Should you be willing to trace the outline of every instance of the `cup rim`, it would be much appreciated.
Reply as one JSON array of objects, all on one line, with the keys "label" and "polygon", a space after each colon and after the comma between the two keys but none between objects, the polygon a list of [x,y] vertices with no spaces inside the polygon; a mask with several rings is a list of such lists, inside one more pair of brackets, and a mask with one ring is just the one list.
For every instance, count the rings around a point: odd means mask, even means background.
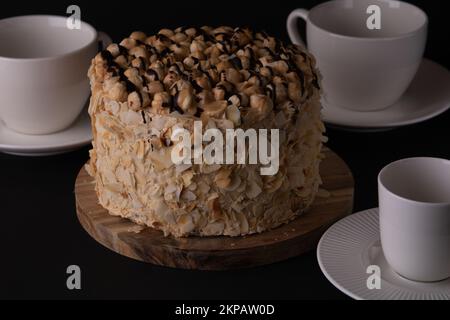
[{"label": "cup rim", "polygon": [[418,205],[435,206],[450,206],[450,201],[440,202],[433,202],[419,201],[398,195],[399,194],[395,193],[383,183],[382,178],[382,174],[386,172],[391,167],[400,163],[408,161],[428,160],[435,161],[442,161],[447,162],[450,166],[450,160],[441,158],[431,157],[410,157],[412,158],[407,158],[399,160],[392,162],[385,166],[381,169],[378,175],[378,185],[384,187],[382,188],[392,196],[400,200],[408,202],[414,204]]},{"label": "cup rim", "polygon": [[[74,50],[65,53],[42,57],[26,58],[9,57],[0,55],[0,60],[11,62],[28,62],[47,61],[70,56],[81,52],[92,45],[98,38],[98,33],[96,29],[90,24],[82,20],[81,19],[81,23],[83,27],[87,27],[92,32],[94,36],[92,40],[91,40],[86,44]],[[64,16],[55,15],[35,14],[29,15],[24,15],[9,17],[4,19],[0,19],[0,23],[4,21],[17,19],[22,18],[45,18],[56,19],[61,20],[62,19],[66,20],[68,18]]]},{"label": "cup rim", "polygon": [[[401,1],[396,1],[402,3],[402,5],[407,5],[416,9],[423,14],[424,18],[424,23],[417,28],[409,32],[395,36],[385,37],[379,37],[373,38],[358,36],[351,36],[342,34],[327,30],[312,21],[309,17],[311,13],[315,10],[328,4],[332,2],[339,2],[345,0],[330,0],[313,7],[309,12],[307,20],[310,23],[316,28],[323,32],[328,34],[334,37],[343,39],[359,41],[366,41],[370,42],[379,41],[389,41],[402,39],[407,38],[416,34],[428,26],[429,20],[428,16],[424,10],[413,4],[407,2]],[[376,1],[381,1],[379,0],[373,0]]]}]

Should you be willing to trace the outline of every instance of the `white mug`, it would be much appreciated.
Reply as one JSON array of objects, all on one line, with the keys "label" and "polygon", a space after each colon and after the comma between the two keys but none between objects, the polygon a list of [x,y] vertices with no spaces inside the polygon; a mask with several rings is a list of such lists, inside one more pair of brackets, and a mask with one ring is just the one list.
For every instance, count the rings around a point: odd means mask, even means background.
[{"label": "white mug", "polygon": [[70,29],[67,25],[67,17],[39,15],[8,18],[0,21],[0,81],[0,118],[10,129],[27,134],[48,134],[65,129],[75,120],[83,108],[89,96],[89,84],[87,76],[87,71],[91,60],[98,50],[98,40],[101,36],[106,43],[112,41],[104,34],[99,34],[92,26],[82,21],[79,29]]},{"label": "white mug", "polygon": [[[426,42],[428,19],[426,14],[415,6],[404,2],[388,0],[335,0],[318,5],[310,10],[296,9],[287,18],[287,28],[291,41],[296,44],[304,45],[297,26],[298,18],[306,20],[307,47],[316,58],[319,70],[323,77],[322,82],[325,102],[340,107],[358,111],[370,111],[384,109],[395,103],[409,87],[421,63]],[[374,4],[380,9],[380,29],[372,29],[370,21]]]},{"label": "white mug", "polygon": [[439,281],[450,277],[450,160],[431,158],[411,158],[395,162],[385,167],[380,173],[378,179],[381,242],[384,254],[389,265],[400,275],[411,280],[427,282]]}]

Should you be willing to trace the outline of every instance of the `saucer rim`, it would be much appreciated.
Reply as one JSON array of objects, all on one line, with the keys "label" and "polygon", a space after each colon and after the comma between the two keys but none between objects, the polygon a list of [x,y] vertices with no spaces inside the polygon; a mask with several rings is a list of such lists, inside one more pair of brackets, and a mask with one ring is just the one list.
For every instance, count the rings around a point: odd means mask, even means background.
[{"label": "saucer rim", "polygon": [[[344,122],[326,118],[322,112],[322,118],[325,123],[331,125],[335,126],[340,127],[341,130],[349,129],[358,131],[371,130],[383,131],[384,129],[389,130],[401,127],[408,126],[424,122],[432,119],[441,115],[450,110],[450,101],[447,101],[445,106],[423,116],[412,119],[387,123],[371,124],[357,126]],[[427,58],[422,59],[428,63],[433,64],[440,68],[450,72],[445,66],[432,60]],[[340,108],[329,104],[327,104],[321,101],[323,108],[327,108],[323,105],[330,106],[334,109]],[[357,111],[349,109],[345,109],[346,112],[354,113],[365,113],[361,111]],[[381,110],[368,112],[369,113],[376,113],[385,111],[386,109]],[[403,98],[403,95],[399,100]]]},{"label": "saucer rim", "polygon": [[[346,295],[353,299],[358,300],[370,300],[370,297],[361,296],[351,291],[332,277],[332,276],[327,270],[322,260],[321,249],[323,243],[328,234],[333,231],[333,228],[336,224],[348,219],[353,219],[357,216],[379,215],[379,208],[377,207],[360,211],[346,217],[338,221],[327,229],[327,230],[322,236],[317,246],[316,253],[317,260],[321,271],[328,281],[336,288]],[[391,289],[384,289],[385,292],[396,288],[402,288],[402,287],[396,286],[392,287],[393,285],[388,282],[382,287],[386,288],[386,287]],[[404,286],[403,289],[408,291]],[[397,274],[398,277],[403,277],[401,276]],[[447,279],[442,281],[449,281]],[[360,249],[363,251],[366,249]]]},{"label": "saucer rim", "polygon": [[355,213],[349,216],[338,221],[328,228],[322,236],[319,241],[316,251],[316,255],[319,266],[322,273],[332,285],[346,295],[355,300],[360,301],[365,299],[357,295],[349,290],[343,286],[337,281],[327,272],[322,260],[321,255],[320,249],[327,235],[331,230],[333,226],[343,220],[351,217],[356,214],[360,214],[363,212],[368,212],[378,208],[370,209]]},{"label": "saucer rim", "polygon": [[[9,143],[0,143],[0,152],[19,155],[30,155],[42,153],[53,154],[60,153],[64,153],[64,150],[73,150],[89,144],[93,139],[92,131],[89,125],[86,128],[86,136],[79,139],[73,139],[69,141],[58,143],[57,141],[53,144],[27,145],[17,145]],[[75,121],[67,128],[51,134],[41,135],[39,136],[57,136],[68,132],[79,126],[83,126],[85,122],[89,122],[90,120],[87,114],[87,110],[83,108],[83,110]],[[11,131],[18,135],[27,136],[27,135],[10,129],[2,122],[0,122],[0,127],[4,130]]]}]

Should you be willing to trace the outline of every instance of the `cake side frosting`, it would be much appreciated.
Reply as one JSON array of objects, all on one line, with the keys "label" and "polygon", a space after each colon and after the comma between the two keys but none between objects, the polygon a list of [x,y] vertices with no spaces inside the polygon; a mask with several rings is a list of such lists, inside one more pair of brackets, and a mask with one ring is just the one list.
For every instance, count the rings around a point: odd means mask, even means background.
[{"label": "cake side frosting", "polygon": [[[204,236],[221,235],[235,236],[262,232],[288,222],[306,210],[314,199],[320,184],[319,166],[325,129],[320,117],[320,86],[314,59],[310,54],[293,45],[287,46],[264,33],[255,33],[245,28],[196,28],[163,29],[156,35],[149,37],[141,32],[134,32],[119,44],[113,44],[94,58],[89,70],[92,92],[90,107],[94,140],[88,170],[95,179],[97,194],[101,205],[111,213],[163,231],[167,235],[179,236],[198,235]],[[261,164],[235,164],[225,165],[187,164],[175,165],[171,159],[171,152],[178,142],[171,139],[173,131],[183,128],[193,133],[194,121],[202,121],[203,129],[216,128],[222,131],[233,128],[280,129],[279,169],[276,175],[263,177],[260,173]]]}]

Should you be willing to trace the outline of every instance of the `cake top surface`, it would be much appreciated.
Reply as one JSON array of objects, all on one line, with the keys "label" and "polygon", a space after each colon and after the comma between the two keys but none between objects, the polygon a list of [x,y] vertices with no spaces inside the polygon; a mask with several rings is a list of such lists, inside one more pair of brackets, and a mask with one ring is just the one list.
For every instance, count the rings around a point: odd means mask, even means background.
[{"label": "cake top surface", "polygon": [[134,32],[118,44],[113,43],[95,57],[90,70],[91,81],[100,86],[107,97],[118,102],[128,102],[129,108],[137,111],[149,107],[154,114],[167,114],[174,112],[188,116],[200,117],[204,115],[211,117],[221,117],[226,112],[228,118],[233,119],[252,110],[258,110],[257,115],[267,115],[275,108],[285,103],[290,103],[298,108],[319,88],[319,83],[314,58],[297,45],[287,45],[263,32],[254,32],[247,28],[234,28],[223,26],[215,28],[205,26],[200,28],[187,28],[181,27],[174,30],[162,29],[155,35],[149,36],[139,31]]}]

